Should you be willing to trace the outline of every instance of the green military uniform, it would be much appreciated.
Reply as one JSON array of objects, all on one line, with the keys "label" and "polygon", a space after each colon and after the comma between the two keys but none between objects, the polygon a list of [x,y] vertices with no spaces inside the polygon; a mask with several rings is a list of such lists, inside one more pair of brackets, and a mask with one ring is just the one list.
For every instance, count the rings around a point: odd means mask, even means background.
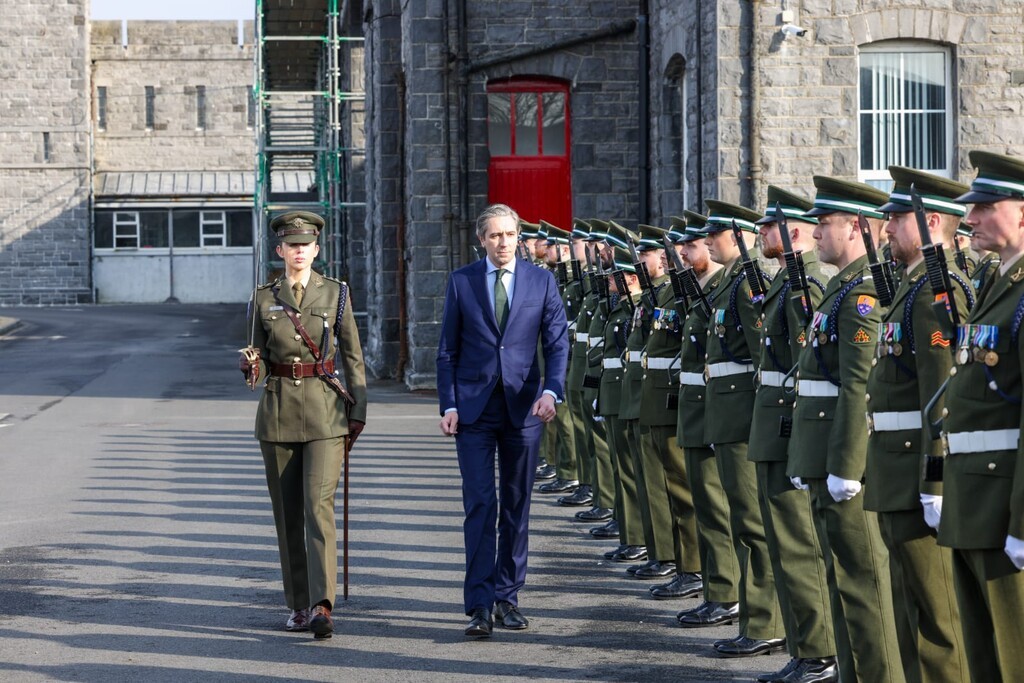
[{"label": "green military uniform", "polygon": [[[938,536],[938,544],[953,548],[953,569],[971,678],[975,681],[1015,681],[1024,667],[1024,630],[1020,627],[1024,608],[1024,559],[1021,555],[1019,539],[1024,539],[1024,468],[1019,466],[1024,453],[1020,436],[1024,335],[1020,334],[1024,295],[1024,259],[1003,253],[1004,266],[977,303],[957,336],[955,362],[947,390],[943,436],[945,449],[943,484],[944,499]],[[985,152],[971,152],[970,161],[980,170],[969,192],[956,201],[975,205],[968,217],[998,202],[1011,201],[1016,205],[1011,213],[1018,221],[1024,196],[1024,160]]]},{"label": "green military uniform", "polygon": [[[662,275],[652,281],[655,291],[653,303],[650,292],[643,292],[627,340],[623,386],[618,419],[625,424],[637,485],[637,500],[649,559],[652,565],[635,574],[638,579],[657,578],[673,572],[675,567],[675,542],[664,468],[656,451],[642,446],[649,430],[641,423],[642,386],[644,370],[641,361],[653,324],[653,310],[656,306],[657,291],[667,288],[668,276]],[[638,248],[642,250],[663,250],[661,239],[668,231],[653,226],[639,225],[640,238]]]},{"label": "green military uniform", "polygon": [[[739,565],[734,551],[729,519],[729,505],[719,473],[714,451],[707,446],[705,439],[705,404],[706,382],[704,378],[708,317],[698,306],[692,306],[682,326],[677,421],[677,443],[684,451],[685,465],[691,489],[696,517],[705,603],[736,603],[739,598]],[[726,272],[719,267],[700,286],[712,305],[721,292],[718,286]]]},{"label": "green military uniform", "polygon": [[[836,653],[824,555],[815,529],[809,493],[794,487],[787,474],[788,427],[791,423],[795,388],[793,378],[788,378],[805,336],[806,316],[802,296],[809,296],[812,310],[818,309],[828,278],[814,250],[802,254],[809,291],[795,294],[786,268],[780,268],[762,301],[760,357],[748,455],[756,468],[759,502],[790,656],[801,659],[833,657]],[[777,203],[789,221],[797,221],[802,232],[811,231],[817,219],[802,216],[813,205],[808,200],[769,185],[767,214],[758,224],[778,223],[775,208]]]},{"label": "green military uniform", "polygon": [[[659,463],[663,473],[669,508],[673,558],[677,576],[698,574],[701,570],[694,503],[682,448],[678,445],[676,429],[678,398],[677,374],[679,370],[682,326],[687,310],[677,311],[673,288],[664,284],[659,291],[657,306],[653,312],[652,329],[641,360],[643,370],[639,409],[640,426],[646,429],[641,444],[646,460]],[[687,239],[685,232],[676,232],[687,228],[681,219],[672,219],[675,226],[668,234],[670,239]]]},{"label": "green military uniform", "polygon": [[[578,481],[574,425],[569,405],[565,400],[556,404],[556,415],[554,421],[545,428],[545,440],[548,452],[555,457],[557,479],[566,482]],[[562,301],[566,312],[567,320],[574,320],[579,310],[579,287],[573,287],[573,275],[568,267],[568,263],[560,263],[554,269],[555,278],[562,296]],[[541,225],[544,230],[547,242],[561,246],[569,244],[569,233],[547,222],[542,220]],[[544,353],[538,352],[538,358],[542,358]]]},{"label": "green military uniform", "polygon": [[[623,386],[627,341],[632,321],[630,301],[633,307],[639,306],[640,294],[617,296],[617,304],[610,314],[603,333],[601,385],[597,397],[597,414],[603,418],[607,426],[607,440],[617,476],[615,515],[620,527],[620,541],[623,545],[645,547],[644,529],[638,501],[637,478],[625,424],[619,416]],[[633,267],[621,253],[615,260],[614,269],[633,272]]]},{"label": "green military uniform", "polygon": [[980,299],[987,290],[988,287],[995,278],[1000,264],[1000,259],[998,255],[994,253],[989,253],[982,257],[970,274],[972,283],[977,296]]},{"label": "green military uniform", "polygon": [[[920,493],[941,495],[941,483],[920,485],[924,454],[941,457],[941,443],[931,437],[929,423],[938,418],[943,405],[937,403],[924,422],[921,412],[935,394],[953,364],[949,340],[945,340],[932,305],[935,299],[923,260],[908,268],[882,321],[875,358],[868,380],[869,433],[865,479],[864,509],[878,512],[881,535],[889,553],[895,615],[905,674],[908,681],[967,680],[968,673],[952,576],[952,553],[936,545],[936,532],[925,523]],[[969,188],[953,181],[903,167],[889,166],[895,185],[889,201],[878,210],[892,214],[904,214],[912,210],[909,195],[912,183],[922,195],[925,211],[963,217],[966,208],[952,201]],[[967,316],[970,285],[947,252],[947,265],[954,288],[953,298],[960,315]]]},{"label": "green military uniform", "polygon": [[[334,497],[344,458],[344,440],[349,431],[349,421],[365,422],[367,402],[363,358],[347,285],[312,271],[298,303],[286,277],[258,287],[250,306],[250,328],[254,330],[252,346],[260,352],[257,381],[265,381],[256,416],[255,437],[260,441],[277,532],[286,601],[291,610],[303,610],[324,601],[334,605],[337,576],[337,551]],[[323,219],[307,212],[292,212],[275,218],[270,224],[283,242],[315,243]],[[345,402],[317,373],[332,373],[337,351],[354,405],[347,407]],[[311,340],[329,362],[319,365],[284,309],[296,310]],[[344,291],[347,303],[339,321],[339,299]]]},{"label": "green military uniform", "polygon": [[[755,468],[747,456],[751,417],[754,405],[753,377],[759,360],[752,351],[758,348],[761,324],[758,301],[754,300],[739,257],[725,267],[726,272],[715,290],[715,303],[706,333],[705,443],[714,448],[720,476],[729,504],[732,539],[740,570],[740,635],[757,640],[777,639],[783,637],[783,627],[774,588],[774,581],[758,498]],[[735,223],[745,232],[756,233],[754,221],[760,218],[760,214],[740,206],[708,199],[709,215],[706,232],[722,232]],[[756,262],[757,252],[752,250],[751,256]]]},{"label": "green military uniform", "polygon": [[[798,381],[787,475],[801,478],[810,488],[819,535],[826,553],[831,553],[835,574],[829,577],[833,598],[833,621],[837,639],[846,626],[854,671],[849,671],[851,662],[840,657],[840,675],[843,680],[904,681],[897,644],[887,552],[880,537],[877,514],[863,509],[863,494],[838,503],[827,488],[829,475],[849,481],[863,480],[867,441],[865,389],[882,313],[867,268],[867,256],[861,256],[845,266],[830,282],[806,334],[798,361]],[[864,215],[880,219],[883,215],[876,209],[888,196],[864,184],[813,176],[817,192],[814,208],[805,215],[814,216],[862,211]]]}]

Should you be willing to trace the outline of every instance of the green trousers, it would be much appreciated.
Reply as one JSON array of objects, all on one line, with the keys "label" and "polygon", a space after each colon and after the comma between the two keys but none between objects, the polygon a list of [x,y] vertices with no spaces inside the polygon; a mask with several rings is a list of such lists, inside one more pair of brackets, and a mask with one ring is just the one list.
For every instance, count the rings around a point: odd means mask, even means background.
[{"label": "green trousers", "polygon": [[748,445],[745,441],[714,445],[721,482],[729,502],[729,516],[733,545],[740,572],[739,597],[740,607],[739,634],[754,639],[771,639],[784,637],[784,630],[774,586],[774,577],[758,498],[755,466],[747,457]]},{"label": "green trousers", "polygon": [[344,436],[299,443],[260,442],[276,528],[286,604],[292,610],[306,609],[326,599],[333,607],[336,595],[338,549],[337,545],[335,515],[335,495],[344,459]]},{"label": "green trousers", "polygon": [[931,682],[967,680],[969,676],[953,573],[951,550],[937,545],[936,534],[924,521],[922,510],[915,510],[878,513],[881,536],[889,552],[897,633],[903,655],[904,673],[908,683],[919,681]]},{"label": "green trousers", "polygon": [[854,671],[849,673],[840,654],[840,676],[845,681],[853,680],[904,683],[904,677],[896,633],[887,551],[881,539],[876,513],[863,509],[863,494],[838,504],[828,491],[825,479],[804,479],[810,487],[819,534],[825,554],[831,554],[834,571],[830,579],[834,581],[838,604],[833,603],[833,624],[838,640],[842,627],[847,630]]},{"label": "green trousers", "polygon": [[552,452],[555,457],[554,463],[556,467],[557,477],[564,480],[577,480],[577,471],[575,437],[573,426],[573,420],[568,403],[564,402],[556,404],[556,415],[554,420],[545,427],[545,436],[549,435],[554,442]]},{"label": "green trousers", "polygon": [[587,419],[584,411],[582,391],[570,390],[567,393],[567,400],[573,428],[573,440],[575,448],[577,473],[575,478],[585,485],[590,485],[593,489],[595,480],[595,466],[593,452],[593,437],[588,425],[592,422]]},{"label": "green trousers", "polygon": [[627,545],[645,545],[642,520],[639,509],[636,476],[626,430],[626,423],[613,416],[605,417],[609,447],[615,467],[617,487],[615,518],[619,522],[620,534],[620,543]]},{"label": "green trousers", "polygon": [[589,433],[594,472],[592,484],[595,505],[607,509],[615,509],[616,492],[617,488],[615,469],[612,463],[612,458],[607,436],[607,424],[604,420],[596,421],[593,407],[593,396],[595,392],[590,390],[582,392],[583,415]]},{"label": "green trousers", "polygon": [[721,481],[714,451],[706,447],[686,447],[684,451],[687,472],[691,488],[696,516],[704,590],[704,600],[716,602],[735,602],[739,600],[739,565],[734,551],[729,520],[729,505]]},{"label": "green trousers", "polygon": [[652,453],[661,466],[666,484],[666,489],[673,540],[673,553],[678,573],[697,573],[701,571],[700,554],[693,494],[687,473],[684,452],[678,445],[676,437],[676,427],[672,426],[652,426],[642,437],[642,444],[645,454]]},{"label": "green trousers", "polygon": [[637,500],[649,559],[664,562],[675,561],[675,545],[664,470],[656,453],[644,448],[644,439],[647,428],[641,427],[638,420],[627,420],[626,425],[637,484]]},{"label": "green trousers", "polygon": [[836,655],[836,641],[833,631],[825,558],[815,529],[811,500],[807,491],[796,489],[786,474],[787,462],[760,461],[755,463],[759,500],[768,548],[775,579],[775,586],[785,630],[789,654],[796,658],[822,658]]}]

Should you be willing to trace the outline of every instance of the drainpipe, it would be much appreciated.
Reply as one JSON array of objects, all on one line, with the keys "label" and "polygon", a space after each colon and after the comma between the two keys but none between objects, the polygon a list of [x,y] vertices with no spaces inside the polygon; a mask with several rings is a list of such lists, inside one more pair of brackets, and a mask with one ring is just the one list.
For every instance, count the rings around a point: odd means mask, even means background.
[{"label": "drainpipe", "polygon": [[699,213],[704,212],[704,134],[703,111],[703,11],[702,0],[697,0],[696,15],[696,67],[697,147],[696,184],[696,197],[697,201],[694,210]]},{"label": "drainpipe", "polygon": [[469,184],[469,90],[468,47],[468,0],[458,0],[456,21],[457,29],[458,100],[459,130],[458,140],[459,148],[458,190],[459,210],[459,263],[464,264],[469,262],[470,229]]},{"label": "drainpipe", "polygon": [[445,67],[443,75],[443,101],[444,119],[442,123],[442,144],[444,148],[444,162],[443,183],[445,190],[445,213],[443,217],[445,228],[444,236],[447,243],[448,271],[455,270],[458,265],[455,255],[455,222],[456,218],[453,191],[453,160],[451,136],[452,96],[453,71],[456,67],[456,55],[451,39],[450,12],[450,0],[444,0],[442,7],[442,21],[444,33],[445,53]]},{"label": "drainpipe", "polygon": [[638,223],[649,223],[650,142],[649,99],[650,98],[649,59],[648,45],[649,41],[648,0],[641,0],[637,24],[638,74],[639,104],[638,108],[639,166],[638,170],[639,184]]},{"label": "drainpipe", "polygon": [[399,160],[398,197],[400,198],[396,229],[396,250],[397,254],[396,275],[399,345],[396,371],[394,377],[403,378],[408,359],[407,300],[406,252],[405,241],[407,220],[406,211],[406,160],[405,127],[407,115],[406,104],[406,81],[404,71],[399,70],[396,75],[396,83],[398,106],[398,126],[400,141],[397,152]]},{"label": "drainpipe", "polygon": [[750,194],[747,205],[753,207],[758,206],[761,200],[762,171],[761,158],[761,136],[758,118],[760,107],[759,103],[760,97],[759,57],[760,53],[759,28],[759,5],[758,0],[750,0],[751,13],[750,30],[751,34],[747,42],[749,46],[748,74],[749,82],[749,126],[748,130],[749,142],[749,188]]}]

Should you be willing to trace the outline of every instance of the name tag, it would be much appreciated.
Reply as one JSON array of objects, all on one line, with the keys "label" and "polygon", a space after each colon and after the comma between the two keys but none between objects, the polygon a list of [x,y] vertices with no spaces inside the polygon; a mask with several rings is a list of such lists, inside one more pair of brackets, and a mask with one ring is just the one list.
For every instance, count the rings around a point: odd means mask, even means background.
[{"label": "name tag", "polygon": [[270,311],[281,311],[285,309],[283,308],[285,307],[277,305],[279,306],[271,306],[267,309]]}]

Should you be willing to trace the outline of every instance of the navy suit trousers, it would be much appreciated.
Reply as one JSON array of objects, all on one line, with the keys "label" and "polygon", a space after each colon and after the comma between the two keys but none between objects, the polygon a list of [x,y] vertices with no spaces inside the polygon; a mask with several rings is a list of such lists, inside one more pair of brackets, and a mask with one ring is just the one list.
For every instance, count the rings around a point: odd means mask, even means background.
[{"label": "navy suit trousers", "polygon": [[[463,484],[462,489],[465,515],[464,530],[466,554],[466,575],[464,587],[464,602],[467,615],[477,608],[491,609],[495,601],[507,601],[517,606],[517,593],[525,583],[528,549],[528,518],[543,422],[517,429],[510,424],[500,379],[480,417],[471,424],[459,424],[456,445]],[[495,484],[495,452],[497,456],[499,480],[497,491]]]}]

